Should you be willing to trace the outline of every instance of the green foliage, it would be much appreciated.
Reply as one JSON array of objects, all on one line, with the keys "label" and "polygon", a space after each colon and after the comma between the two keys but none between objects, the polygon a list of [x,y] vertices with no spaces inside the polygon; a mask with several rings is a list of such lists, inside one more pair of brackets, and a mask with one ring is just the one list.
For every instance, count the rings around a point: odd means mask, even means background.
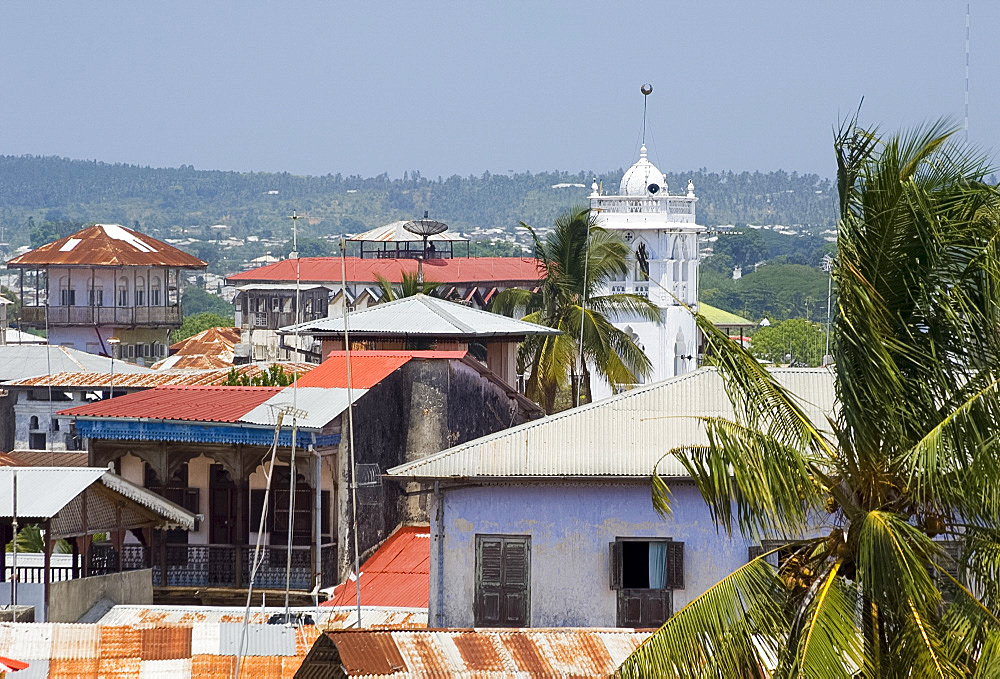
[{"label": "green foliage", "polygon": [[[0,156],[0,199],[9,238],[16,243],[27,243],[35,220],[86,222],[95,218],[130,225],[139,220],[145,233],[162,238],[176,225],[210,225],[223,220],[233,225],[236,238],[271,233],[288,238],[291,229],[287,217],[294,208],[311,220],[299,233],[307,237],[360,231],[399,219],[411,219],[429,208],[457,231],[474,227],[507,228],[522,219],[528,223],[551,223],[556,216],[585,201],[589,188],[551,188],[554,183],[581,183],[588,187],[595,175],[591,172],[518,173],[430,179],[413,170],[401,178],[330,175],[312,178],[285,173],[202,171],[191,167],[157,168],[33,156]],[[817,176],[783,172],[759,173],[712,173],[702,170],[666,175],[672,187],[694,180],[699,198],[699,222],[710,226],[739,223],[804,225],[815,229],[832,227],[836,214],[835,195],[830,181]],[[624,170],[620,168],[599,174],[597,179],[606,187],[617,186]],[[198,253],[227,266],[217,248],[214,254],[206,248]]]},{"label": "green foliage", "polygon": [[213,327],[233,327],[234,320],[232,316],[226,317],[220,315],[213,312],[202,312],[195,314],[186,316],[180,328],[172,332],[172,343],[185,339]]},{"label": "green foliage", "polygon": [[[331,257],[338,254],[338,250],[330,241],[318,238],[298,237],[297,241],[299,257]],[[282,254],[286,255],[294,250],[292,240],[290,239],[283,245]]]},{"label": "green foliage", "polygon": [[[515,257],[530,256],[520,245],[508,239],[494,239],[492,240],[480,240],[472,241],[470,245],[471,256],[476,257]],[[462,245],[456,245],[456,255],[462,252]]]},{"label": "green foliage", "polygon": [[755,264],[764,260],[767,256],[767,252],[763,237],[758,229],[746,228],[740,233],[730,234],[721,234],[715,243],[712,254],[727,256],[732,260],[734,266],[739,266],[745,271],[751,270]]},{"label": "green foliage", "polygon": [[220,325],[232,325],[233,307],[231,303],[197,286],[189,286],[183,289],[182,301],[185,318],[194,315],[210,312],[222,317],[231,319],[227,322]]},{"label": "green foliage", "polygon": [[75,232],[85,227],[85,222],[70,220],[44,221],[36,226],[33,219],[29,217],[27,226],[29,233],[29,243],[32,248],[36,248],[48,243],[58,240]]},{"label": "green foliage", "polygon": [[442,284],[425,280],[419,284],[415,273],[402,272],[401,284],[394,284],[386,278],[377,274],[376,278],[384,296],[383,301],[391,301],[420,294],[432,295]]},{"label": "green foliage", "polygon": [[[829,422],[811,422],[797,399],[749,353],[702,317],[696,317],[733,405],[735,418],[703,417],[708,445],[673,451],[708,504],[719,528],[755,539],[771,538],[791,552],[776,568],[758,557],[688,604],[633,653],[616,673],[622,677],[752,677],[770,665],[776,678],[1000,677],[1000,493],[1000,440],[996,435],[1000,396],[1000,194],[983,180],[988,167],[983,158],[949,139],[953,132],[940,123],[884,139],[850,121],[836,138],[841,219],[833,275],[838,292],[832,337],[833,371],[838,407]],[[654,472],[653,505],[662,513],[670,513],[668,486]],[[947,572],[948,557],[938,535],[958,546],[959,579]]]},{"label": "green foliage", "polygon": [[785,364],[790,363],[795,366],[804,366],[813,367],[821,365],[825,344],[825,334],[823,325],[802,319],[790,319],[756,330],[751,339],[751,353],[757,358],[777,364]]},{"label": "green foliage", "polygon": [[[18,532],[18,551],[26,553],[42,553],[44,550],[44,542],[41,529],[38,525],[28,525],[20,528]],[[60,539],[53,544],[53,553],[67,554],[72,552],[72,547],[68,541],[64,539]],[[9,552],[13,551],[13,540],[6,545],[6,551]]]},{"label": "green foliage", "polygon": [[252,375],[238,372],[235,368],[230,369],[225,380],[222,384],[226,386],[287,386],[292,384],[295,378],[295,373],[286,373],[280,364],[271,364],[266,370]]},{"label": "green foliage", "polygon": [[[751,319],[767,317],[775,319],[802,318],[813,321],[825,321],[828,286],[828,275],[822,269],[799,264],[773,263],[762,266],[734,281],[730,274],[721,272],[713,263],[701,270],[699,298],[704,302]],[[710,262],[716,257],[710,257],[705,262]]]},{"label": "green foliage", "polygon": [[[650,373],[650,361],[628,334],[615,327],[610,320],[618,313],[634,314],[645,320],[660,321],[660,310],[645,297],[629,294],[596,295],[612,276],[627,272],[629,249],[618,235],[595,226],[587,208],[560,215],[544,240],[527,224],[521,224],[532,235],[536,254],[544,270],[544,280],[538,293],[512,287],[498,294],[492,304],[492,310],[509,315],[526,310],[525,320],[561,330],[560,335],[528,338],[520,345],[518,355],[519,371],[531,367],[525,393],[544,407],[547,413],[553,413],[558,391],[565,389],[569,374],[577,370],[582,325],[582,348],[585,361],[591,362],[612,387],[633,384]],[[584,379],[589,385],[588,367],[583,365]],[[586,295],[586,309],[581,303]],[[589,386],[583,392],[590,394]]]}]

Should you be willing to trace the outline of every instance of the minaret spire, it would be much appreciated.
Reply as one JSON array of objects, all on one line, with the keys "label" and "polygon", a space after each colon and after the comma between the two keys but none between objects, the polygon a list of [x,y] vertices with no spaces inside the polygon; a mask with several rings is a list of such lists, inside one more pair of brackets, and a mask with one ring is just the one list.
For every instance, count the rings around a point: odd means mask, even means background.
[{"label": "minaret spire", "polygon": [[653,89],[652,85],[648,83],[641,85],[640,90],[644,97],[643,112],[642,135],[642,144],[644,145],[645,140],[646,118],[647,102],[648,96],[652,93]]}]

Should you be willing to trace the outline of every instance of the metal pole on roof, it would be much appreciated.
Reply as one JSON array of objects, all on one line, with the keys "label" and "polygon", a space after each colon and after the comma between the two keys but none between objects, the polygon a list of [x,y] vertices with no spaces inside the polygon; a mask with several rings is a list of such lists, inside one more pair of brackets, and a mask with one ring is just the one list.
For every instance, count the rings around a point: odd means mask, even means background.
[{"label": "metal pole on roof", "polygon": [[[290,576],[293,544],[296,473],[297,403],[297,371],[293,371],[292,400],[293,413],[291,437],[291,448],[289,466],[289,490],[286,562],[285,603],[285,626],[291,626],[291,619],[289,607],[290,591]],[[295,343],[296,351],[301,350],[300,341],[301,306],[300,287],[300,260],[297,248],[297,222],[300,218],[294,209],[291,217],[293,234],[293,253],[296,264],[295,307]]]},{"label": "metal pole on roof", "polygon": [[12,521],[13,533],[12,562],[11,581],[11,602],[12,606],[17,606],[17,584],[18,574],[17,570],[18,538],[19,528],[17,516],[17,471],[15,468],[12,473],[13,523]]},{"label": "metal pole on roof", "polygon": [[345,240],[341,238],[342,290],[345,294],[344,325],[344,337],[348,403],[347,408],[348,450],[349,456],[353,538],[355,585],[356,595],[357,627],[362,628],[360,572],[360,561],[358,535],[356,480],[356,467],[354,453],[353,424],[353,400],[349,334],[349,308],[346,304],[346,275]]}]

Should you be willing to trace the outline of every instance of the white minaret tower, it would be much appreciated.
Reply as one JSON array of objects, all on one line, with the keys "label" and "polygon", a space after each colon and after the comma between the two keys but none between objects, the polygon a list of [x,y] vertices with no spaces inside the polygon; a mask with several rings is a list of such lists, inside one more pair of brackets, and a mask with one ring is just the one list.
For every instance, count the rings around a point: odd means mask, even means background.
[{"label": "white minaret tower", "polygon": [[[684,195],[669,195],[666,181],[662,173],[648,160],[644,142],[637,161],[623,175],[617,195],[602,195],[595,181],[590,198],[590,206],[599,226],[619,233],[632,251],[630,268],[626,275],[608,283],[608,288],[598,294],[625,292],[646,296],[661,309],[661,323],[657,324],[637,317],[619,316],[614,321],[615,326],[633,336],[652,362],[652,374],[648,381],[658,381],[686,373],[697,368],[697,329],[693,316],[681,303],[697,308],[698,233],[705,228],[694,223],[696,199],[693,182],[689,181]],[[610,387],[595,377],[592,386],[595,399],[611,394]],[[645,84],[641,90],[647,97],[653,88]]]}]

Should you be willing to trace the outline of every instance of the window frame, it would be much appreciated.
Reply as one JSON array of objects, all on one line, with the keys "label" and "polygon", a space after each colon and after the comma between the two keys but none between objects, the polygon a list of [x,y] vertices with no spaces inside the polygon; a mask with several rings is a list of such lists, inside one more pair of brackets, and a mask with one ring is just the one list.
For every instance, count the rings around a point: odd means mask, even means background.
[{"label": "window frame", "polygon": [[[653,536],[619,536],[609,544],[609,587],[616,592],[616,626],[632,628],[658,627],[673,614],[673,591],[685,588],[685,543],[669,537]],[[628,542],[663,543],[667,544],[666,557],[666,586],[662,588],[624,588],[624,570],[623,545]],[[630,612],[637,605],[640,611],[637,620],[633,621]],[[643,620],[648,614],[651,619]]]},{"label": "window frame", "polygon": [[[484,534],[476,533],[474,542],[475,556],[475,576],[473,612],[476,627],[531,628],[531,534]],[[508,583],[506,557],[508,545],[523,545],[524,562],[523,567],[523,584]],[[484,581],[484,571],[488,565],[483,563],[484,559],[483,554],[485,543],[497,541],[501,542],[501,550],[498,576],[496,581]],[[510,617],[507,605],[509,595],[519,593],[523,596],[522,616],[515,620]],[[495,593],[498,597],[498,609],[496,617],[487,615],[486,606],[486,597]]]}]

